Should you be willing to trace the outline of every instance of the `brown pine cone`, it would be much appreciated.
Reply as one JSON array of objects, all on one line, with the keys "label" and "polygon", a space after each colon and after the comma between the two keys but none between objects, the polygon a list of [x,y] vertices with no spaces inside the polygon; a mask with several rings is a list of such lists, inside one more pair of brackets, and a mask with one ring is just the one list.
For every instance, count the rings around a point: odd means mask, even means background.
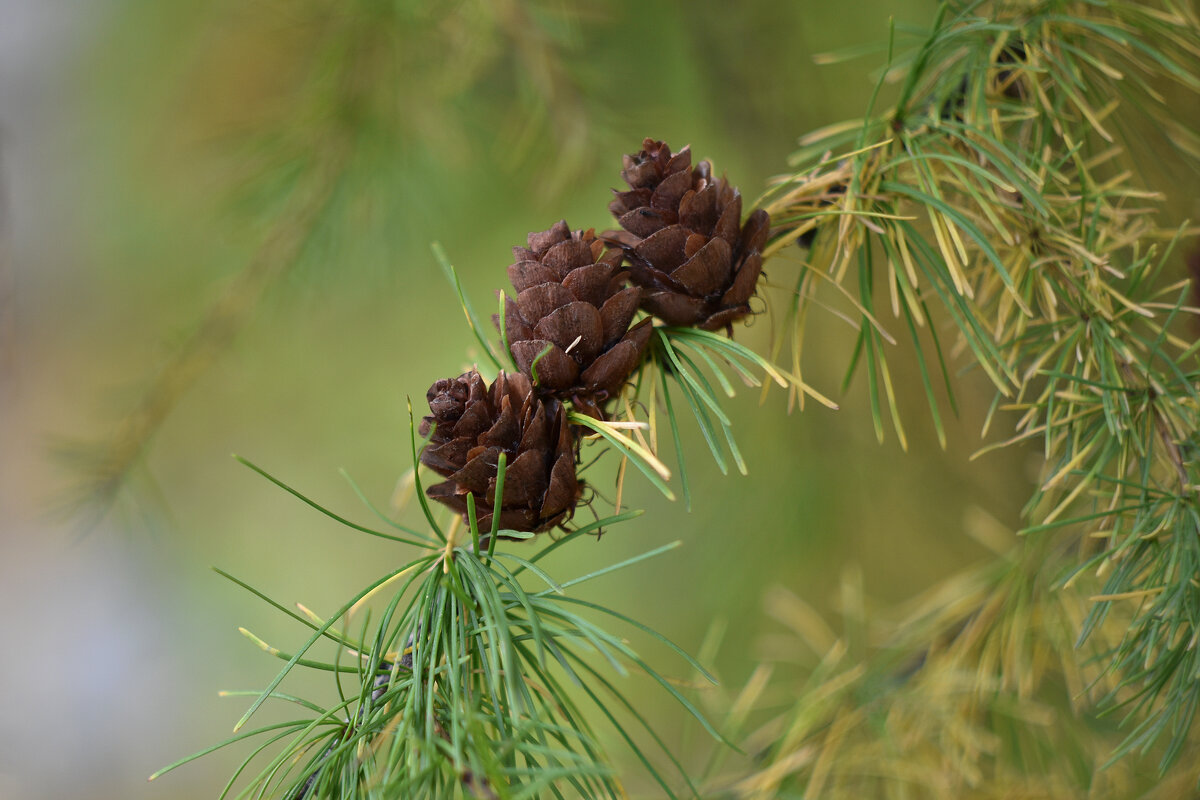
[{"label": "brown pine cone", "polygon": [[711,164],[704,160],[692,170],[690,147],[673,154],[665,143],[646,138],[640,153],[625,156],[622,176],[631,188],[625,192],[614,190],[615,197],[608,207],[624,230],[611,233],[607,237],[621,245],[631,263],[631,281],[645,289],[641,307],[671,325],[694,326],[707,330],[731,329],[731,323],[751,313],[749,301],[754,294],[762,266],[761,250],[769,234],[770,218],[765,210],[755,210],[742,226],[740,193],[723,178],[713,180]]},{"label": "brown pine cone", "polygon": [[452,379],[439,380],[426,392],[432,414],[423,418],[418,430],[423,437],[433,429],[432,438],[420,455],[420,462],[448,480],[428,487],[426,494],[467,517],[467,492],[474,493],[479,530],[490,530],[495,509],[496,480],[500,453],[508,454],[500,521],[501,529],[540,532],[564,523],[573,513],[582,489],[576,475],[575,441],[562,403],[552,398],[538,398],[527,375],[501,373],[489,388],[476,370]]},{"label": "brown pine cone", "polygon": [[505,297],[505,332],[511,353],[520,371],[532,377],[536,362],[537,389],[562,399],[571,399],[581,411],[598,417],[604,400],[616,395],[640,361],[652,331],[650,318],[630,327],[641,297],[641,289],[624,286],[629,272],[621,268],[622,252],[618,249],[607,250],[592,230],[572,232],[563,220],[547,231],[528,234],[528,247],[513,247],[516,262],[508,267],[508,275],[518,293],[516,299]]}]

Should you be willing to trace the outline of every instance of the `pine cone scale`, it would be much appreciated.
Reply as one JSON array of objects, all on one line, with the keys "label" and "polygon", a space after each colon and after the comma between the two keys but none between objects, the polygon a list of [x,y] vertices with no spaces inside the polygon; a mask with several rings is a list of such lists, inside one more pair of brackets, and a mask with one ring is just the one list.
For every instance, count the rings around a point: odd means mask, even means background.
[{"label": "pine cone scale", "polygon": [[425,466],[442,475],[450,474],[458,469],[458,465],[464,463],[469,447],[464,440],[456,439],[437,446],[429,445],[422,451],[420,460]]},{"label": "pine cone scale", "polygon": [[[514,505],[525,505],[535,502],[540,502],[549,484],[549,476],[545,468],[543,452],[537,450],[529,450],[519,455],[507,465],[505,475],[505,501]],[[494,506],[497,481],[494,473],[487,483],[487,503]]]},{"label": "pine cone scale", "polygon": [[457,493],[472,492],[481,497],[487,490],[490,477],[494,477],[498,464],[499,455],[504,449],[496,446],[480,448],[473,448],[468,454],[466,463],[458,470],[448,476],[447,483],[456,485]]},{"label": "pine cone scale", "polygon": [[642,304],[645,309],[669,325],[680,326],[688,326],[694,324],[695,320],[704,318],[706,303],[703,299],[691,297],[685,294],[671,291],[652,292],[645,297]]},{"label": "pine cone scale", "polygon": [[[519,309],[510,307],[506,312],[503,324],[504,333],[509,342],[519,342],[537,338],[535,331],[524,319],[520,313]],[[495,323],[499,329],[501,323],[497,316]]]},{"label": "pine cone scale", "polygon": [[562,513],[573,507],[578,498],[578,493],[575,462],[573,457],[563,453],[556,462],[552,470],[549,485],[543,498],[542,513],[548,516],[553,517]]},{"label": "pine cone scale", "polygon": [[579,373],[579,365],[552,341],[534,338],[523,341],[517,341],[510,344],[510,348],[519,371],[532,375],[536,366],[537,377],[539,385],[555,390],[565,390],[572,386]]},{"label": "pine cone scale", "polygon": [[685,260],[690,259],[702,248],[710,241],[709,237],[699,234],[694,233],[689,235],[685,241],[684,250],[684,254]]},{"label": "pine cone scale", "polygon": [[509,397],[504,397],[502,401],[502,409],[498,418],[489,429],[478,437],[478,442],[482,445],[488,447],[501,447],[508,442],[512,441],[521,431]]},{"label": "pine cone scale", "polygon": [[520,292],[516,299],[516,307],[524,322],[528,325],[533,325],[556,310],[574,302],[576,298],[558,281],[551,283],[542,283]]},{"label": "pine cone scale", "polygon": [[636,288],[628,288],[620,291],[608,298],[600,308],[599,312],[602,324],[604,347],[611,348],[630,330],[630,326],[638,308],[641,298],[641,291]]},{"label": "pine cone scale", "polygon": [[721,304],[725,306],[740,306],[748,303],[751,296],[753,296],[762,267],[762,259],[758,253],[754,253],[746,260],[736,276],[733,284],[721,299]]},{"label": "pine cone scale", "polygon": [[454,436],[474,439],[491,427],[492,423],[491,419],[485,414],[476,401],[470,400],[461,418],[453,427],[451,432]]},{"label": "pine cone scale", "polygon": [[532,234],[527,238],[530,253],[536,257],[540,257],[552,246],[562,241],[570,236],[570,228],[561,220],[546,231]]},{"label": "pine cone scale", "polygon": [[728,285],[732,267],[730,246],[723,240],[716,237],[709,240],[692,256],[679,267],[671,273],[671,277],[680,285],[686,288],[690,294],[704,296],[710,295]]},{"label": "pine cone scale", "polygon": [[518,293],[534,286],[549,283],[553,283],[558,280],[558,276],[553,269],[534,260],[524,260],[510,265],[507,270],[509,279]]},{"label": "pine cone scale", "polygon": [[535,327],[535,332],[541,337],[555,343],[567,354],[571,354],[580,362],[590,362],[598,355],[603,345],[603,325],[599,310],[591,304],[581,301],[575,301],[555,310],[540,320]]},{"label": "pine cone scale", "polygon": [[[738,246],[741,226],[741,213],[742,205],[740,195],[733,202],[724,208],[714,227],[714,236],[721,238],[733,248]],[[755,219],[761,210],[756,210],[747,221],[747,225],[750,225],[751,220]],[[766,212],[760,212],[765,216]]]},{"label": "pine cone scale", "polygon": [[766,210],[758,209],[751,214],[742,230],[741,246],[744,251],[761,252],[769,235],[770,223],[770,218]]},{"label": "pine cone scale", "polygon": [[531,451],[545,451],[553,445],[552,434],[549,421],[546,416],[544,405],[539,405],[532,421],[526,425],[520,437],[516,452],[519,456]]},{"label": "pine cone scale", "polygon": [[567,289],[572,296],[597,308],[601,307],[609,295],[614,271],[614,265],[604,262],[576,268],[566,275],[562,280],[562,286]]},{"label": "pine cone scale", "polygon": [[679,223],[692,231],[712,231],[719,216],[717,208],[717,191],[715,187],[710,186],[698,191],[690,191],[683,196],[678,206]]},{"label": "pine cone scale", "polygon": [[622,215],[619,220],[619,224],[624,228],[637,236],[647,237],[673,223],[676,215],[672,214],[670,218],[660,212],[647,207],[642,207],[630,211]]},{"label": "pine cone scale", "polygon": [[560,278],[565,276],[566,271],[582,265],[593,263],[594,259],[589,242],[570,239],[559,243],[550,248],[541,259],[542,263],[552,268],[560,271]]},{"label": "pine cone scale", "polygon": [[683,197],[691,188],[691,176],[686,170],[675,173],[664,179],[652,193],[649,205],[657,211],[673,215],[677,214]]},{"label": "pine cone scale", "polygon": [[690,232],[682,226],[676,225],[663,229],[642,240],[633,250],[634,256],[659,272],[669,274],[682,264],[685,247]]},{"label": "pine cone scale", "polygon": [[701,330],[712,331],[716,331],[729,325],[733,322],[745,316],[747,312],[737,307],[730,307],[712,314],[705,318],[702,322],[695,326]]},{"label": "pine cone scale", "polygon": [[654,163],[649,161],[640,163],[627,162],[626,168],[622,173],[622,177],[632,186],[638,186],[655,178],[659,173],[659,167]]},{"label": "pine cone scale", "polygon": [[609,204],[609,210],[614,216],[619,217],[632,210],[650,205],[653,194],[649,189],[635,189],[624,192],[614,192],[614,198]]},{"label": "pine cone scale", "polygon": [[583,383],[595,386],[611,395],[616,393],[640,360],[653,329],[649,319],[645,319],[629,331],[628,336],[596,359],[581,376]]}]

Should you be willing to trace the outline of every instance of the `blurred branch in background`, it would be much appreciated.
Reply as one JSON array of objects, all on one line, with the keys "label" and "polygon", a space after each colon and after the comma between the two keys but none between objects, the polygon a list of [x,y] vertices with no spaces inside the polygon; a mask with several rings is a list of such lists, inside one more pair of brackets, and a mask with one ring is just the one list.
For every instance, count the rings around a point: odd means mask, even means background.
[{"label": "blurred branch in background", "polygon": [[805,601],[780,587],[767,594],[767,611],[784,629],[763,640],[774,679],[755,688],[759,706],[784,710],[747,734],[746,749],[757,762],[748,775],[741,771],[710,781],[713,797],[762,798],[793,796],[832,798],[1165,798],[1185,796],[1197,777],[1193,766],[1175,770],[1164,781],[1129,759],[1103,770],[1106,751],[1120,740],[1115,724],[1094,714],[1094,702],[1118,682],[1103,666],[1102,655],[1122,636],[1119,624],[1106,629],[1079,652],[1073,641],[1090,604],[1085,590],[1059,591],[1050,576],[1070,563],[1069,552],[1044,538],[1028,547],[982,511],[968,513],[967,533],[996,551],[996,558],[946,579],[898,610],[874,611],[856,570],[846,572],[841,592],[842,632],[835,632]]},{"label": "blurred branch in background", "polygon": [[304,189],[297,189],[294,205],[272,228],[254,259],[235,277],[208,310],[199,327],[164,364],[141,395],[134,409],[120,421],[111,440],[99,445],[64,448],[63,453],[81,467],[85,476],[78,500],[79,508],[94,510],[88,521],[97,522],[104,516],[144,455],[153,437],[182,396],[222,354],[253,315],[266,292],[297,262],[319,219],[327,211],[336,182],[342,177],[345,162],[344,149],[335,149],[324,156],[329,160],[313,170]]},{"label": "blurred branch in background", "polygon": [[[585,166],[600,120],[591,118],[576,79],[568,68],[569,59],[578,57],[581,43],[577,36],[571,36],[572,22],[579,24],[579,8],[552,21],[546,18],[547,10],[525,0],[502,0],[483,6],[492,10],[516,60],[519,71],[525,78],[517,95],[521,101],[512,109],[508,125],[509,135],[501,138],[492,154],[504,168],[515,174],[532,161],[536,161],[544,149],[533,146],[549,132],[554,142],[555,158],[543,164],[534,164],[533,181],[542,185],[549,196],[558,196]],[[551,31],[550,21],[558,33]]]},{"label": "blurred branch in background", "polygon": [[[572,45],[573,9],[530,0],[396,3],[383,0],[307,0],[282,7],[266,3],[239,13],[264,13],[301,42],[279,68],[287,88],[264,109],[254,102],[233,112],[244,131],[222,139],[223,157],[235,152],[244,166],[227,174],[217,193],[240,198],[241,224],[262,232],[257,252],[208,307],[198,325],[166,359],[106,442],[65,445],[61,452],[82,477],[74,507],[94,522],[107,513],[174,407],[249,324],[266,295],[306,261],[306,251],[337,253],[336,244],[364,236],[389,240],[388,229],[408,230],[402,215],[414,201],[393,183],[397,167],[428,153],[455,167],[470,150],[485,150],[488,160],[515,174],[551,141],[562,157],[541,161],[533,172],[543,191],[561,192],[582,165],[592,125],[564,57]],[[497,80],[507,84],[498,93],[507,99],[501,126],[508,135],[493,143],[487,123],[473,117],[481,94],[495,94]],[[321,258],[320,269],[332,272],[348,266],[335,256]],[[237,95],[236,87],[219,85],[209,90],[220,96]]]}]

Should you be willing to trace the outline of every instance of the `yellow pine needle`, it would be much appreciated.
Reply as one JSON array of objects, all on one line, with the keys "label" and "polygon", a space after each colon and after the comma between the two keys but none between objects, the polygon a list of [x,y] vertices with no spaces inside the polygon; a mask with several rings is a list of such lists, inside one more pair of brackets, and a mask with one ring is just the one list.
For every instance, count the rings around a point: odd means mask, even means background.
[{"label": "yellow pine needle", "polygon": [[947,215],[941,215],[944,224],[959,257],[959,264],[963,267],[969,267],[971,263],[971,259],[964,243],[958,230],[958,226]]},{"label": "yellow pine needle", "polygon": [[944,216],[930,207],[927,211],[938,247],[957,293],[967,297],[973,297],[973,291],[961,270],[962,265],[958,262],[958,258],[949,240],[949,235],[945,229],[946,223]]},{"label": "yellow pine needle", "polygon": [[764,608],[771,617],[798,635],[815,654],[823,654],[833,649],[838,637],[814,608],[792,592],[780,586],[773,586],[768,591],[764,599]]},{"label": "yellow pine needle", "polygon": [[1094,482],[1095,474],[1090,472],[1088,475],[1083,477],[1080,481],[1062,501],[1049,513],[1043,518],[1041,524],[1048,525],[1052,523],[1078,498],[1080,494]]},{"label": "yellow pine needle", "polygon": [[736,796],[740,798],[761,798],[765,800],[776,796],[779,787],[790,775],[800,772],[817,758],[820,749],[815,745],[808,745],[801,748],[789,751],[785,757],[776,759],[766,768],[735,785]]},{"label": "yellow pine needle", "polygon": [[417,562],[404,569],[397,573],[387,580],[377,586],[365,595],[351,607],[347,613],[347,617],[352,617],[356,615],[358,611],[374,597],[386,588],[403,578],[423,564],[421,562]]},{"label": "yellow pine needle", "polygon": [[609,420],[604,423],[613,429],[626,430],[634,431],[641,439],[640,431],[645,430],[649,428],[649,423],[642,421],[633,421]]},{"label": "yellow pine needle", "polygon": [[302,603],[296,602],[296,606],[307,619],[318,627],[322,627],[327,621],[317,615]]},{"label": "yellow pine needle", "polygon": [[917,275],[916,267],[908,247],[907,236],[897,230],[893,232],[893,239],[900,254],[903,262],[910,286],[914,289],[918,288],[920,285]]},{"label": "yellow pine needle", "polygon": [[[892,144],[896,140],[893,138],[888,138],[875,143],[855,150],[849,151],[828,157],[817,165],[820,166],[839,163],[850,159],[857,155],[886,147]],[[855,127],[861,125],[861,123],[857,123]]]},{"label": "yellow pine needle", "polygon": [[281,651],[276,648],[271,646],[244,627],[239,627],[238,630],[241,634],[262,650],[267,653],[273,656],[278,656]]},{"label": "yellow pine needle", "polygon": [[623,429],[639,427],[644,427],[646,423],[627,423],[604,421],[592,419],[592,423],[603,429],[613,438],[640,458],[664,480],[671,480],[671,471],[654,454],[637,442],[620,432]]},{"label": "yellow pine needle", "polygon": [[[1113,136],[1104,127],[1100,119],[1106,115],[1104,110],[1096,112],[1088,105],[1078,93],[1073,90],[1067,82],[1060,82],[1055,85],[1072,103],[1088,121],[1094,130],[1102,136],[1107,142],[1114,142]],[[1110,110],[1115,107],[1112,103],[1104,108]]]},{"label": "yellow pine needle", "polygon": [[444,574],[449,574],[450,562],[453,557],[453,552],[456,545],[457,533],[463,527],[461,517],[456,515],[452,520],[449,528],[446,533],[446,540],[442,557],[442,569]]},{"label": "yellow pine needle", "polygon": [[1012,552],[1015,542],[1013,532],[985,510],[973,504],[964,511],[964,530],[973,539],[999,556],[1005,556]]},{"label": "yellow pine needle", "polygon": [[628,463],[628,457],[622,456],[617,472],[616,487],[616,495],[614,503],[614,514],[618,514],[621,512],[623,497],[623,491],[625,482],[626,470]]},{"label": "yellow pine needle", "polygon": [[814,765],[803,797],[807,800],[816,800],[821,797],[825,782],[832,768],[840,747],[848,732],[864,723],[866,718],[865,712],[861,707],[848,711],[842,711],[835,716],[833,723],[823,739],[820,753]]},{"label": "yellow pine needle", "polygon": [[817,227],[817,221],[814,219],[809,219],[786,234],[773,242],[763,250],[761,254],[764,261],[776,255],[782,250],[797,241],[801,236]]},{"label": "yellow pine needle", "polygon": [[398,479],[390,500],[391,508],[396,515],[403,512],[412,498],[415,486],[415,468],[409,467]]},{"label": "yellow pine needle", "polygon": [[633,431],[633,433],[639,443],[648,451],[657,454],[657,446],[647,441],[647,440],[641,431],[650,429],[649,423],[637,420],[627,394],[622,398],[626,415],[626,420],[622,422],[613,422],[614,425],[622,425]]},{"label": "yellow pine needle", "polygon": [[[871,323],[871,325],[885,341],[896,346],[897,341],[878,320],[875,316],[862,305],[844,285],[833,277],[818,270],[811,270],[809,274],[826,281],[850,303],[854,306],[855,310]],[[852,323],[857,331],[858,327],[856,323]]]},{"label": "yellow pine needle", "polygon": [[[318,628],[325,626],[327,621],[316,614],[302,603],[298,602],[294,604],[308,620]],[[326,629],[330,635],[343,642],[349,641],[349,637],[342,631],[330,627]],[[355,649],[350,652],[358,652]]]},{"label": "yellow pine needle", "polygon": [[887,264],[887,278],[891,308],[894,317],[899,319],[900,313],[900,295],[897,277],[897,271],[894,263],[890,259]]},{"label": "yellow pine needle", "polygon": [[726,719],[726,730],[735,730],[741,726],[752,711],[756,708],[759,699],[769,684],[773,671],[771,665],[759,663],[750,678],[732,703]]},{"label": "yellow pine needle", "polygon": [[1128,298],[1114,287],[1106,282],[1098,282],[1099,287],[1111,295],[1119,303],[1134,313],[1147,318],[1152,319],[1156,316],[1153,312],[1134,302]]},{"label": "yellow pine needle", "polygon": [[[797,326],[795,343],[792,349],[792,357],[793,373],[799,378],[801,374],[801,368],[800,355],[802,351],[803,339],[805,326]],[[804,411],[805,395],[793,386],[788,391],[788,413],[790,414],[798,402],[801,411]],[[772,382],[763,382],[763,398],[765,401],[765,394]]]},{"label": "yellow pine needle", "polygon": [[913,324],[919,327],[924,327],[926,319],[920,303],[920,299],[917,294],[915,289],[904,280],[898,280],[899,285],[903,299],[913,319]]},{"label": "yellow pine needle", "polygon": [[[862,120],[851,120],[832,124],[811,132],[799,138],[798,143],[800,147],[808,147],[815,143],[849,131],[857,130],[862,127]],[[846,157],[844,155],[840,157],[833,157],[824,163]],[[860,150],[852,153],[864,152]]]},{"label": "yellow pine needle", "polygon": [[907,439],[897,404],[895,391],[886,359],[881,357],[878,361],[890,412],[899,443],[903,451],[907,452]]},{"label": "yellow pine needle", "polygon": [[1140,590],[1109,594],[1101,594],[1091,595],[1088,599],[1092,602],[1102,602],[1123,600],[1130,599],[1140,599],[1146,597],[1157,595],[1166,589],[1166,587],[1160,586]]},{"label": "yellow pine needle", "polygon": [[[840,405],[826,397],[795,375],[788,372],[777,372],[780,377],[775,380],[785,386],[789,385],[812,397],[820,403],[833,410],[838,410]],[[782,381],[786,378],[786,383]]]},{"label": "yellow pine needle", "polygon": [[649,430],[652,451],[657,453],[658,447],[658,442],[657,435],[658,431],[657,418],[657,395],[659,388],[659,382],[650,379],[649,384],[649,400],[647,407]]}]

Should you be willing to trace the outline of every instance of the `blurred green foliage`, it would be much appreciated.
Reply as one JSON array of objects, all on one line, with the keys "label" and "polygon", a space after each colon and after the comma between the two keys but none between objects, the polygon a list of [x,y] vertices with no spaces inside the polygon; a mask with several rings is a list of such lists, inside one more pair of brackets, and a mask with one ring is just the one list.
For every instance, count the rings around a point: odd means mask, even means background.
[{"label": "blurred green foliage", "polygon": [[[88,684],[67,680],[39,692],[60,715],[0,728],[1,797],[212,797],[226,779],[228,762],[217,756],[144,790],[136,781],[199,744],[222,739],[241,708],[215,698],[215,689],[260,687],[273,669],[234,630],[241,623],[274,642],[295,632],[206,571],[210,563],[321,613],[407,554],[342,533],[231,462],[229,452],[243,453],[350,517],[362,507],[335,470],[343,466],[383,505],[409,464],[404,400],[470,362],[474,344],[428,246],[442,241],[480,308],[502,284],[511,246],[563,216],[575,227],[606,226],[607,190],[619,183],[620,157],[649,135],[692,146],[752,198],[785,161],[799,133],[861,113],[873,84],[862,61],[816,66],[815,54],[884,40],[889,18],[925,26],[934,2],[791,3],[471,2],[118,0],[93,15],[87,42],[63,56],[63,129],[49,133],[42,164],[51,202],[36,210],[55,237],[23,255],[20,391],[6,417],[4,547],[9,569],[45,575],[36,608],[20,589],[30,629],[49,633],[48,659],[68,663],[80,657],[76,620],[92,594],[135,583],[120,611],[89,622],[91,647],[135,654],[110,685],[115,714],[77,717],[93,736],[49,745],[60,721],[95,701]],[[862,385],[852,385],[836,414],[816,405],[788,417],[782,396],[743,392],[731,405],[750,475],[722,480],[715,469],[695,470],[692,512],[631,481],[624,501],[648,512],[595,543],[582,543],[555,554],[561,570],[581,572],[602,547],[606,564],[680,537],[683,549],[583,592],[635,616],[695,652],[716,622],[726,631],[711,663],[726,685],[742,684],[758,659],[764,591],[778,583],[828,614],[844,567],[861,568],[868,597],[885,608],[988,553],[959,533],[965,512],[980,506],[1013,529],[1033,475],[1019,449],[967,464],[991,394],[979,375],[963,384],[960,418],[947,421],[948,448],[938,449],[914,359],[902,354],[891,363],[911,445],[903,459],[894,441],[877,446]],[[117,512],[79,544],[72,524],[50,523],[41,512],[79,489],[92,493],[121,420],[195,337],[223,296],[241,300],[218,347],[206,349],[122,464],[133,476]],[[807,344],[805,380],[834,395],[856,333],[829,314]],[[663,707],[661,725],[689,761],[706,759],[678,709]],[[43,444],[49,434],[87,443],[72,463],[50,462]],[[85,768],[37,775],[27,769],[42,748]],[[770,336],[760,322],[743,339],[762,352]],[[103,761],[85,757],[88,740],[108,738]],[[159,710],[123,726],[120,710],[148,707]],[[633,685],[630,694],[657,705],[652,687]],[[254,264],[265,264],[253,284],[238,283]],[[705,447],[690,429],[689,452]]]}]

